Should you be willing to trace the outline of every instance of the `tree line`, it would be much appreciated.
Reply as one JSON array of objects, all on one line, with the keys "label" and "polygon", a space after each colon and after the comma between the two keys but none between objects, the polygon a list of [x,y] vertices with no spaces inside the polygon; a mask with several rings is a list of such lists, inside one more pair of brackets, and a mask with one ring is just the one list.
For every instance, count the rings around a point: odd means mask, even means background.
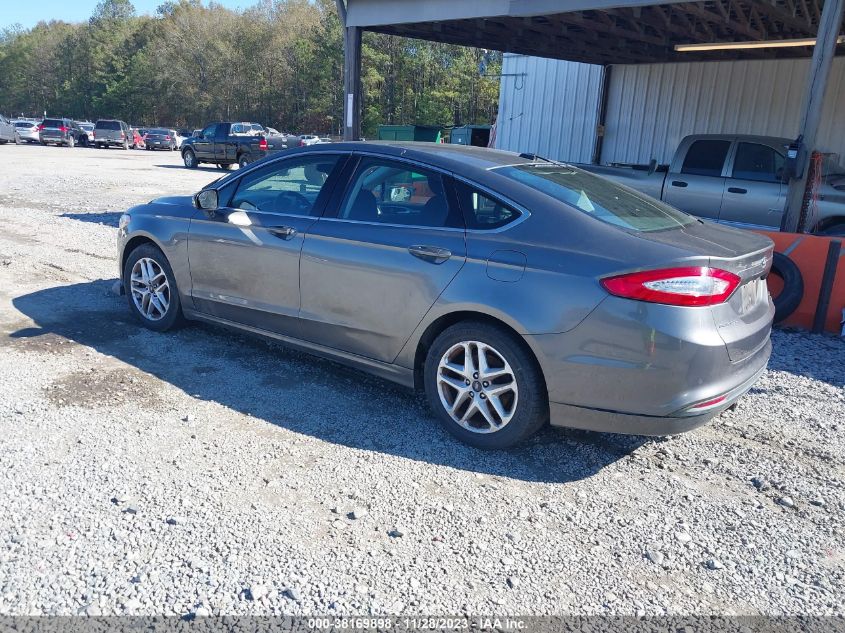
[{"label": "tree line", "polygon": [[[216,120],[251,120],[289,132],[339,134],[343,120],[343,36],[334,0],[263,0],[243,11],[233,11],[213,2],[205,6],[201,0],[165,1],[153,16],[138,15],[129,0],[102,0],[87,23],[43,22],[28,30],[15,25],[0,32],[0,111],[9,116],[65,116],[76,119],[120,118],[134,125],[165,125],[195,128]],[[499,56],[484,55],[486,51],[366,32],[362,44],[362,126],[365,137],[374,137],[379,124],[426,124],[447,125],[491,122],[498,99]],[[482,61],[487,62],[485,75],[478,72]]]}]

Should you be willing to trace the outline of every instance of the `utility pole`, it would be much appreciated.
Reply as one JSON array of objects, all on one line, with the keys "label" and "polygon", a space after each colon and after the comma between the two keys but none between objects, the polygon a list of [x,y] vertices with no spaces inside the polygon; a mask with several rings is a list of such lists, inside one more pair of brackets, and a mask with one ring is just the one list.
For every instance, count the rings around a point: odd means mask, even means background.
[{"label": "utility pole", "polygon": [[360,139],[361,135],[360,112],[360,97],[361,93],[360,84],[361,56],[361,28],[347,26],[347,9],[343,0],[335,0],[340,18],[344,28],[344,101],[343,138],[347,141]]},{"label": "utility pole", "polygon": [[810,68],[808,86],[805,95],[799,133],[807,150],[799,169],[802,176],[795,178],[790,178],[786,200],[786,205],[780,229],[787,232],[801,232],[813,228],[803,226],[802,215],[809,168],[809,155],[816,147],[817,138],[832,61],[834,57],[842,23],[845,0],[825,0],[820,20]]}]

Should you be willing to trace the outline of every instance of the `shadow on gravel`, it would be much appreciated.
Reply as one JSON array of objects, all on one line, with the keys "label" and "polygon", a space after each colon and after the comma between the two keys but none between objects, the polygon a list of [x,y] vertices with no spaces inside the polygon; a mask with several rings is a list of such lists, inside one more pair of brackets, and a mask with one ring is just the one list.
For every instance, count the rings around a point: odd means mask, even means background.
[{"label": "shadow on gravel", "polygon": [[77,220],[84,222],[99,224],[115,227],[118,226],[120,216],[122,215],[122,212],[105,212],[101,213],[67,213],[61,214],[61,217]]},{"label": "shadow on gravel", "polygon": [[[138,325],[126,308],[125,301],[109,292],[113,281],[103,280],[51,288],[13,299],[13,306],[37,324],[11,333],[5,344],[15,345],[17,340],[58,335],[115,358],[167,382],[195,398],[218,402],[226,407],[288,429],[342,445],[472,471],[528,481],[562,483],[586,478],[641,447],[649,438],[548,428],[530,441],[510,451],[481,452],[459,443],[438,426],[423,397],[399,386],[315,357],[287,349],[278,344],[196,324],[168,334],[154,333]],[[173,423],[177,422],[186,412],[173,412]]]}]

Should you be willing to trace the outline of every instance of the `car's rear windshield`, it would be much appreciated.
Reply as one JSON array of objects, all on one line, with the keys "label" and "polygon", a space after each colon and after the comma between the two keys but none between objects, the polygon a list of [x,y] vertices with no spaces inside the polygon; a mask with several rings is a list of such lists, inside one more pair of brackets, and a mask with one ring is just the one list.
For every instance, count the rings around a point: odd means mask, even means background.
[{"label": "car's rear windshield", "polygon": [[53,119],[45,119],[42,124],[45,127],[61,127],[63,124],[63,120]]},{"label": "car's rear windshield", "polygon": [[18,121],[20,122],[15,122],[15,127],[22,127],[20,128],[27,127],[31,127],[35,125],[34,123],[23,121]]},{"label": "car's rear windshield", "polygon": [[629,230],[647,232],[687,226],[696,220],[692,217],[654,199],[590,173],[564,165],[554,164],[527,164],[496,168],[497,173],[504,175],[567,204],[596,219]]},{"label": "car's rear windshield", "polygon": [[84,130],[92,130],[94,129],[94,125],[92,124],[83,123],[78,125]]},{"label": "car's rear windshield", "polygon": [[117,130],[121,129],[119,121],[98,121],[96,124],[96,129]]},{"label": "car's rear windshield", "polygon": [[146,132],[150,135],[169,135],[169,130],[163,129],[151,129]]}]

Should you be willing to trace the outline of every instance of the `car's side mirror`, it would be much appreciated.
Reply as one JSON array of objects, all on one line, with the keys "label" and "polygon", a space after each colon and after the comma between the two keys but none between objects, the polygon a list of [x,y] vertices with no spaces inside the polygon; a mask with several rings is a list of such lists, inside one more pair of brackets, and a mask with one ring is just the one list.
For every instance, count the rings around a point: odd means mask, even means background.
[{"label": "car's side mirror", "polygon": [[207,211],[216,211],[219,207],[219,203],[218,192],[213,189],[207,189],[201,191],[194,196],[194,205],[198,208]]}]

